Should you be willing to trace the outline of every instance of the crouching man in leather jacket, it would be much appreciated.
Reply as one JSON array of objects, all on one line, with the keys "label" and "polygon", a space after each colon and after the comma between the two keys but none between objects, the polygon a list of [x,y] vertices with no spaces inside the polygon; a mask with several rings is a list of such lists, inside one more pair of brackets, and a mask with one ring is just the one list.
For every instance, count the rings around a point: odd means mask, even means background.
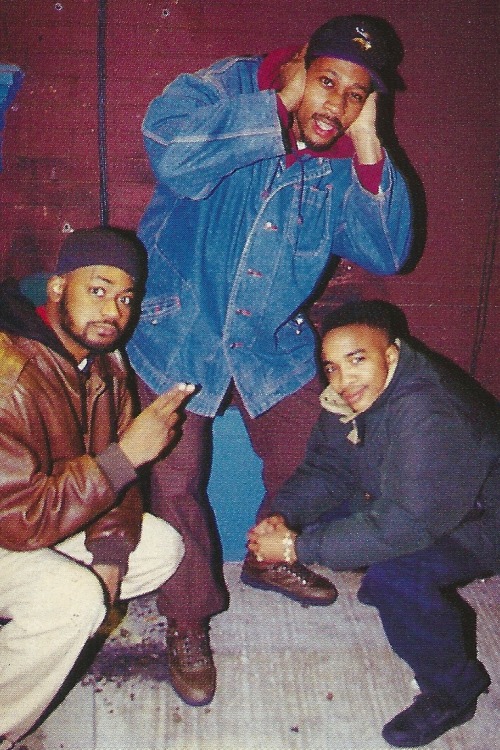
[{"label": "crouching man in leather jacket", "polygon": [[77,230],[63,241],[55,274],[48,281],[46,306],[35,308],[11,279],[0,285],[0,601],[0,704],[0,748],[8,748],[30,730],[54,698],[88,638],[94,633],[106,615],[106,606],[119,597],[127,599],[157,588],[174,573],[185,553],[181,537],[170,525],[143,512],[136,470],[154,459],[175,438],[179,407],[193,390],[187,383],[175,386],[134,419],[129,382],[130,372],[116,346],[128,329],[139,298],[145,268],[140,242],[118,229]]}]

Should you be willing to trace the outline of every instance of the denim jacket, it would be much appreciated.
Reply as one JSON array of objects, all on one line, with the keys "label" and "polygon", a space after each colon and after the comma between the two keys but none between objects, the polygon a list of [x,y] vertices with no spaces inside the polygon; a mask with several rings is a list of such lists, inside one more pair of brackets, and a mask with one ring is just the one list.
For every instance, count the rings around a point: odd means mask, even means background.
[{"label": "denim jacket", "polygon": [[256,416],[315,377],[315,334],[300,309],[314,291],[331,256],[346,258],[375,273],[395,274],[407,257],[411,241],[411,210],[406,183],[386,154],[379,193],[375,196],[361,186],[350,158],[333,159],[303,155],[288,168],[275,91],[258,89],[257,74],[263,58],[229,58],[195,74],[180,75],[150,105],[143,124],[145,145],[158,185],[140,224],[138,232],[148,251],[148,283],[140,320],[127,349],[132,365],[145,382],[158,393],[180,380],[202,386],[189,405],[193,413],[214,416],[232,378],[251,416]]}]

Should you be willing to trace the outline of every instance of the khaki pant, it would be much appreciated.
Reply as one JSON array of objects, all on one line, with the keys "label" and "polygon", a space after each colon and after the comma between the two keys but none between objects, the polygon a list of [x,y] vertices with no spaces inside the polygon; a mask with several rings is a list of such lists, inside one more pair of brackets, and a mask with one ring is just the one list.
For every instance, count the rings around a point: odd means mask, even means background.
[{"label": "khaki pant", "polygon": [[[53,549],[46,548],[28,552],[13,552],[0,547],[0,617],[9,621],[0,628],[0,738],[13,742],[28,732],[50,703],[68,675],[88,638],[94,634],[106,615],[105,597],[102,585],[96,575],[87,567],[93,560],[84,545],[84,534],[80,533],[68,539]],[[144,514],[140,544],[130,557],[128,572],[121,584],[121,598],[126,600],[156,589],[172,575],[182,559],[184,548],[180,535],[169,525],[149,514]]]}]

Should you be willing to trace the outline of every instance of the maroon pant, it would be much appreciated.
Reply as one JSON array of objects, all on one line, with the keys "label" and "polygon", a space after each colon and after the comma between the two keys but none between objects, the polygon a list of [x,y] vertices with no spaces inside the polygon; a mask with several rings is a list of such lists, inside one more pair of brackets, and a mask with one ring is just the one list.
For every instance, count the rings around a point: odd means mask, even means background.
[{"label": "maroon pant", "polygon": [[[161,614],[182,622],[206,618],[225,610],[230,602],[222,571],[222,550],[214,515],[209,503],[206,490],[209,478],[212,450],[212,419],[187,412],[180,439],[167,456],[154,464],[151,476],[151,510],[179,531],[184,541],[185,555],[178,569],[159,591],[158,608]],[[301,462],[310,432],[319,414],[320,380],[315,379],[295,393],[287,397],[256,419],[249,416],[235,388],[226,403],[239,408],[254,450],[263,462],[262,478],[266,492],[257,517],[262,518],[271,512],[273,498],[279,488]],[[139,378],[139,393],[143,408],[153,401],[156,394]],[[235,503],[239,490],[235,487]]]}]

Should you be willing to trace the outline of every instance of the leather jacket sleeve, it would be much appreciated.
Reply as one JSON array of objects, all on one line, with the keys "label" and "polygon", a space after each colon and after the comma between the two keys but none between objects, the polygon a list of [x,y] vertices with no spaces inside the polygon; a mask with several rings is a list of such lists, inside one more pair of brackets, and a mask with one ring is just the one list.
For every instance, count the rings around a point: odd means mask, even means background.
[{"label": "leather jacket sleeve", "polygon": [[[70,400],[67,395],[75,392],[74,369],[49,353],[41,353],[42,346],[34,344],[36,360],[19,356],[14,347],[2,347],[0,392],[0,546],[10,550],[25,551],[52,546],[92,524],[91,534],[93,539],[119,538],[129,550],[136,544],[140,527],[140,514],[137,490],[130,487],[123,496],[93,456],[87,454],[77,411],[79,399]],[[119,430],[131,417],[131,406],[124,390],[120,390]],[[124,508],[115,514],[112,509],[122,500]]]},{"label": "leather jacket sleeve", "polygon": [[116,502],[113,487],[94,459],[84,454],[66,461],[63,465],[51,466],[43,449],[45,436],[41,425],[37,424],[36,406],[31,398],[25,395],[21,402],[18,392],[7,400],[3,399],[0,409],[1,430],[0,435],[0,460],[2,467],[0,474],[0,545],[7,549],[22,551],[37,549],[54,545],[84,528],[98,514],[106,511]]},{"label": "leather jacket sleeve", "polygon": [[[103,454],[95,456],[97,463],[115,487],[119,501],[106,513],[89,526],[86,531],[86,547],[94,554],[94,563],[102,562],[119,564],[123,573],[126,559],[139,542],[143,507],[142,496],[138,485],[135,481],[123,488],[124,481],[136,478],[134,470],[115,442]],[[125,382],[119,380],[115,387],[115,406],[117,417],[117,438],[119,439],[134,417],[132,398]]]}]

